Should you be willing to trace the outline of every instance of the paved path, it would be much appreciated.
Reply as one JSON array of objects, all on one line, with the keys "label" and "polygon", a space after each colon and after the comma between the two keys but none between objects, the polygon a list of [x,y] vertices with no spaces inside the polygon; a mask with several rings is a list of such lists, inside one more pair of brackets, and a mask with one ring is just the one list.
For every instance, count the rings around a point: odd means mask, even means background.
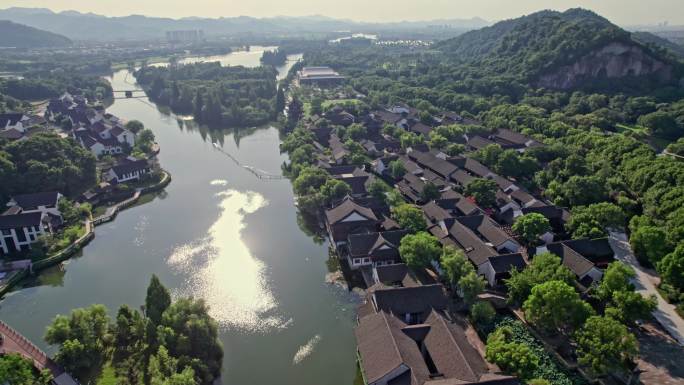
[{"label": "paved path", "polygon": [[654,314],[656,319],[680,345],[684,345],[684,320],[677,313],[674,305],[667,303],[655,288],[661,280],[654,271],[641,266],[632,252],[625,233],[610,232],[609,242],[617,255],[618,259],[632,266],[636,272],[636,276],[634,282],[637,291],[646,296],[655,295],[657,299],[658,306]]}]

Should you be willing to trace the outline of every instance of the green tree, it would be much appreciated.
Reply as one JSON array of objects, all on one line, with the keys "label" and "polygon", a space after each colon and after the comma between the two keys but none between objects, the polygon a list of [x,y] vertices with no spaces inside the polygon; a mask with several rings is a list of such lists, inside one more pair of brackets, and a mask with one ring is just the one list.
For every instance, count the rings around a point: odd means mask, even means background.
[{"label": "green tree", "polygon": [[610,263],[598,287],[597,292],[600,298],[606,301],[612,299],[613,293],[621,291],[634,291],[634,286],[630,281],[634,278],[636,274],[633,268],[620,261],[616,261],[611,263]]},{"label": "green tree", "polygon": [[437,199],[441,196],[441,192],[438,186],[431,182],[427,182],[424,186],[422,191],[421,194],[421,199],[426,202],[429,202],[433,200]]},{"label": "green tree", "polygon": [[178,359],[170,356],[167,350],[164,346],[160,346],[156,354],[150,357],[149,366],[150,385],[196,385],[194,370],[188,366],[184,367],[182,371],[179,372],[178,363]]},{"label": "green tree", "polygon": [[465,147],[463,144],[455,143],[451,143],[447,145],[446,149],[446,153],[450,156],[456,156],[460,155],[465,152]]},{"label": "green tree", "polygon": [[114,348],[112,358],[112,363],[116,369],[119,376],[125,378],[128,384],[137,384],[145,370],[145,365],[146,360],[144,354],[147,348],[146,341],[146,324],[145,320],[137,310],[132,309],[127,305],[122,305],[118,311],[114,327],[113,325],[114,343]]},{"label": "green tree", "polygon": [[499,189],[497,183],[489,179],[477,178],[468,183],[465,189],[465,195],[473,197],[479,206],[487,208],[495,207],[496,202],[496,193]]},{"label": "green tree", "polygon": [[550,253],[542,253],[535,256],[527,267],[523,271],[511,270],[511,277],[505,282],[508,289],[509,301],[513,303],[521,303],[527,299],[533,287],[539,284],[549,281],[562,281],[568,284],[572,284],[575,278],[574,274],[566,267],[562,265],[560,257]]},{"label": "green tree", "polygon": [[566,229],[577,239],[582,238],[596,238],[604,236],[608,233],[605,231],[609,228],[623,228],[626,220],[626,216],[623,210],[619,206],[606,202],[602,202],[586,206],[582,206],[573,208],[571,218],[566,225]]},{"label": "green tree", "polygon": [[301,171],[293,183],[294,192],[299,196],[317,193],[330,177],[328,173],[317,167],[304,167]]},{"label": "green tree", "polygon": [[483,292],[486,286],[486,282],[483,277],[479,276],[475,271],[470,271],[464,276],[460,278],[458,282],[458,286],[463,295],[463,299],[466,305],[471,305],[477,300],[477,296]]},{"label": "green tree", "polygon": [[580,299],[579,295],[573,287],[562,281],[550,281],[534,286],[530,295],[523,305],[526,318],[533,324],[538,327],[549,332],[566,331],[570,331],[579,327],[588,317],[592,315],[593,311],[590,305]]},{"label": "green tree", "polygon": [[388,167],[390,175],[395,179],[399,179],[403,177],[406,172],[406,170],[403,163],[402,162],[398,160],[394,160],[389,163]]},{"label": "green tree", "polygon": [[414,269],[422,269],[430,266],[432,261],[436,261],[440,256],[442,249],[438,240],[433,236],[426,232],[418,232],[418,233],[405,236],[400,243],[399,251],[402,258],[407,265]]},{"label": "green tree", "polygon": [[107,358],[107,352],[113,341],[110,331],[110,324],[106,307],[102,305],[93,305],[87,308],[74,309],[69,316],[58,315],[47,329],[45,337],[46,342],[51,345],[59,345],[59,350],[54,359],[73,375],[84,382],[99,370]]},{"label": "green tree", "polygon": [[537,213],[531,213],[520,216],[516,219],[512,227],[513,231],[520,236],[527,245],[534,245],[538,240],[541,235],[551,230],[551,227],[548,219],[541,214]]},{"label": "green tree", "polygon": [[160,345],[165,347],[171,356],[178,359],[178,367],[191,367],[200,384],[207,385],[211,384],[220,374],[223,356],[223,350],[218,338],[218,326],[215,320],[208,315],[208,307],[203,300],[179,299],[168,307],[164,313],[160,324],[157,328],[157,333]]},{"label": "green tree", "polygon": [[319,97],[315,97],[311,100],[310,105],[310,111],[312,115],[320,115],[322,112],[322,106],[323,100]]},{"label": "green tree", "polygon": [[664,281],[672,285],[680,290],[684,290],[684,242],[676,247],[674,251],[666,255],[657,265],[657,269]]},{"label": "green tree", "polygon": [[373,197],[383,202],[387,201],[387,193],[392,189],[384,182],[378,178],[374,178],[370,184],[369,183],[368,191]]},{"label": "green tree", "polygon": [[405,132],[401,134],[400,139],[400,143],[403,150],[407,149],[407,148],[415,146],[422,143],[422,136],[413,133],[407,132]]},{"label": "green tree", "polygon": [[613,293],[610,306],[605,311],[605,315],[618,320],[626,324],[632,324],[637,320],[650,318],[652,313],[657,307],[657,300],[654,294],[646,298],[639,293],[634,291],[618,291]]},{"label": "green tree", "polygon": [[588,367],[599,376],[618,370],[625,370],[628,363],[634,359],[638,353],[638,345],[635,336],[629,332],[625,325],[609,317],[592,316],[588,318],[585,324],[575,335],[577,346],[578,363]]},{"label": "green tree", "polygon": [[434,132],[430,134],[430,143],[429,141],[430,148],[439,149],[446,147],[448,143],[448,139],[438,133]]},{"label": "green tree", "polygon": [[323,186],[321,186],[320,193],[326,205],[330,205],[333,201],[339,200],[343,198],[351,193],[351,187],[346,183],[337,179],[329,178]]},{"label": "green tree", "polygon": [[367,136],[367,130],[365,126],[356,122],[348,127],[347,126],[345,138],[357,141]]},{"label": "green tree", "polygon": [[392,208],[392,216],[402,228],[406,229],[413,233],[417,233],[426,229],[426,222],[421,209],[414,205],[405,203]]},{"label": "green tree", "polygon": [[34,369],[32,362],[15,353],[10,353],[8,354],[0,355],[0,380],[9,385],[48,385],[52,379],[51,373],[47,370],[43,372],[39,373]]},{"label": "green tree", "polygon": [[444,272],[448,281],[452,286],[456,286],[461,278],[474,270],[474,268],[462,250],[452,246],[447,246],[443,248],[442,255],[440,259],[440,265]]},{"label": "green tree", "polygon": [[160,281],[156,275],[152,275],[150,282],[147,289],[147,293],[145,301],[145,309],[147,318],[151,320],[154,325],[158,325],[162,318],[163,313],[171,304],[171,298],[168,290]]},{"label": "green tree", "polygon": [[631,234],[629,240],[634,253],[640,261],[655,265],[667,254],[671,251],[671,247],[667,239],[667,233],[665,229],[661,227],[647,224],[640,224],[632,219],[630,223]]},{"label": "green tree", "polygon": [[125,124],[125,128],[135,134],[142,131],[145,128],[143,123],[137,120],[130,120]]},{"label": "green tree", "polygon": [[681,136],[684,130],[681,125],[679,125],[673,114],[665,111],[657,111],[652,113],[645,115],[639,117],[638,122],[639,126],[647,127],[652,135],[668,139],[676,139]]},{"label": "green tree", "polygon": [[504,371],[524,379],[530,378],[539,366],[539,359],[530,348],[528,345],[512,341],[513,330],[510,327],[504,326],[496,329],[487,339],[485,358],[489,361],[496,364]]},{"label": "green tree", "polygon": [[490,325],[493,323],[496,316],[496,311],[490,303],[486,301],[478,301],[471,306],[470,313],[470,318],[473,323],[479,326],[483,326],[485,327]]}]

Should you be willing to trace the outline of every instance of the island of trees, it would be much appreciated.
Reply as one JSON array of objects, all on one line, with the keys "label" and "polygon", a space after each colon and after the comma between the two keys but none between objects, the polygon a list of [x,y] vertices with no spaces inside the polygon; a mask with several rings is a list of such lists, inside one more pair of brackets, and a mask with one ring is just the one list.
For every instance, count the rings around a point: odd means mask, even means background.
[{"label": "island of trees", "polygon": [[176,113],[193,115],[198,122],[212,126],[251,127],[264,124],[275,119],[276,115],[275,103],[277,94],[276,81],[276,71],[271,67],[246,68],[241,66],[233,67],[223,67],[218,63],[201,63],[197,64],[162,67],[143,67],[135,75],[140,84],[144,86],[151,100],[170,107]]}]

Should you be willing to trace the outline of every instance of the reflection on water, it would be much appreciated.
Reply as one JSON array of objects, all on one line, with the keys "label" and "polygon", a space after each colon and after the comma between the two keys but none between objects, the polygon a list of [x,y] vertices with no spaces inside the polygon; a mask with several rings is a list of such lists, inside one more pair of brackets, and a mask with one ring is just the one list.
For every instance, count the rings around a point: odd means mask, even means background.
[{"label": "reflection on water", "polygon": [[[210,313],[221,326],[242,329],[255,332],[264,332],[284,324],[282,319],[272,313],[277,305],[271,291],[265,275],[263,262],[253,256],[241,238],[241,233],[245,226],[244,221],[246,215],[253,213],[268,204],[262,195],[254,192],[245,193],[232,190],[227,190],[218,194],[220,198],[218,219],[210,228],[206,238],[176,248],[168,260],[170,265],[189,277],[183,286],[173,294],[177,296],[189,296],[205,299],[210,307]],[[222,181],[216,180],[211,185],[220,185]]]},{"label": "reflection on water", "polygon": [[210,56],[189,57],[179,60],[179,64],[190,64],[206,62],[220,62],[222,66],[234,66],[241,65],[247,67],[259,66],[260,60],[265,51],[273,51],[278,48],[274,46],[251,46],[249,51],[241,50],[237,50],[227,54]]},{"label": "reflection on water", "polygon": [[300,346],[298,350],[295,354],[292,361],[293,364],[296,365],[300,363],[311,354],[314,350],[315,346],[319,343],[321,339],[321,335],[316,335],[308,341],[305,345]]}]

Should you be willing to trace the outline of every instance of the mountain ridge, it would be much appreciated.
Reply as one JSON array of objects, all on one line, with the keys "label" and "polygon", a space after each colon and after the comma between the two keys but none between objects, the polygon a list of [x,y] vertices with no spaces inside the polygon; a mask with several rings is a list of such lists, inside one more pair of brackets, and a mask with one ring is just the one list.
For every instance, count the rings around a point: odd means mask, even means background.
[{"label": "mountain ridge", "polygon": [[0,47],[25,48],[50,47],[61,46],[67,46],[72,44],[71,40],[64,36],[29,26],[13,22],[9,20],[0,20]]},{"label": "mountain ridge", "polygon": [[570,89],[591,81],[609,79],[650,77],[659,82],[673,81],[680,64],[664,51],[635,39],[631,33],[619,27],[600,15],[585,9],[575,8],[562,12],[544,10],[514,19],[505,20],[484,28],[467,32],[457,37],[436,43],[436,48],[453,59],[496,74],[506,75],[540,87],[564,89]]},{"label": "mountain ridge", "polygon": [[89,13],[82,13],[75,11],[54,12],[46,8],[25,8],[14,7],[0,10],[0,19],[6,19],[38,28],[43,28],[51,32],[61,34],[76,40],[82,40],[84,35],[95,41],[118,40],[147,39],[163,38],[166,30],[203,29],[206,36],[233,35],[253,33],[324,32],[329,33],[354,29],[370,29],[374,31],[422,29],[435,25],[448,25],[455,29],[464,31],[490,24],[481,18],[376,23],[360,22],[343,19],[337,19],[319,15],[288,17],[279,16],[266,18],[257,18],[246,16],[213,18],[187,17],[178,19],[137,15],[111,17]]}]

